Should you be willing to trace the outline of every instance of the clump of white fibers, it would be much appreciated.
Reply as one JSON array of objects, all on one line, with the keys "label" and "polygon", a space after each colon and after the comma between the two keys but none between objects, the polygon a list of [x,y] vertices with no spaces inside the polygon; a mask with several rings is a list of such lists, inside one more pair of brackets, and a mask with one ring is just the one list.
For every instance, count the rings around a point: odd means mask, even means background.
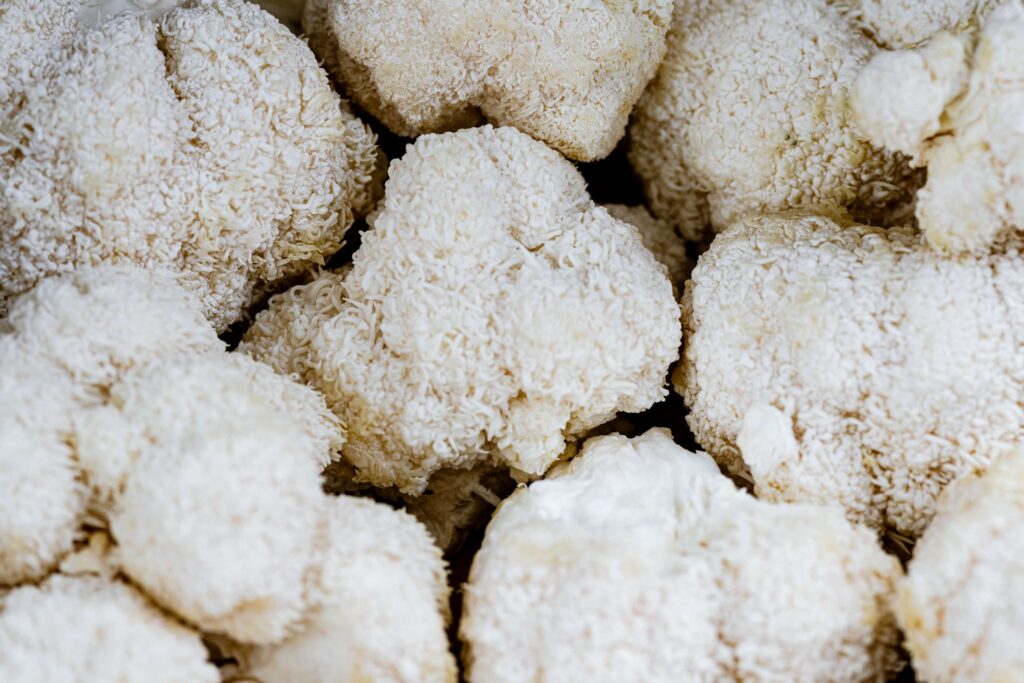
[{"label": "clump of white fibers", "polygon": [[207,653],[198,634],[173,621],[126,584],[95,577],[71,577],[55,575],[39,585],[26,585],[13,590],[0,600],[0,680],[12,682],[53,683],[146,682],[153,683],[215,683],[220,680],[217,669],[207,661]]},{"label": "clump of white fibers", "polygon": [[319,600],[303,620],[300,632],[278,645],[251,649],[244,657],[246,665],[243,669],[263,683],[292,683],[296,681],[329,681],[341,683],[454,683],[458,675],[445,632],[448,616],[448,590],[444,560],[426,529],[408,514],[366,499],[340,495],[328,501],[323,539],[326,545],[317,585]]},{"label": "clump of white fibers", "polygon": [[508,498],[497,511],[471,569],[460,629],[468,680],[474,683],[601,681],[740,681],[855,682],[884,679],[898,665],[896,624],[887,604],[901,568],[896,560],[883,552],[869,530],[850,525],[839,510],[805,505],[780,505],[754,499],[721,474],[709,456],[688,452],[673,443],[668,431],[654,430],[632,440],[617,434],[588,440],[579,456]]},{"label": "clump of white fibers", "polygon": [[182,273],[182,283],[198,296],[208,317],[219,330],[238,320],[254,298],[274,283],[320,265],[338,249],[355,215],[365,213],[372,205],[380,169],[375,137],[338,97],[306,44],[255,4],[241,0],[184,0],[176,3],[115,0],[9,0],[0,15],[0,125],[0,316],[9,297],[26,291],[47,276],[108,262],[167,268]]},{"label": "clump of white fibers", "polygon": [[592,203],[578,170],[554,151],[514,129],[486,127],[419,138],[391,168],[384,200],[346,274],[324,274],[314,282],[274,298],[247,333],[240,348],[284,372],[295,372],[322,392],[349,432],[342,455],[355,466],[356,479],[382,487],[397,486],[404,494],[421,494],[432,474],[444,468],[467,469],[487,460],[534,475],[542,474],[577,437],[621,411],[640,412],[665,396],[665,371],[677,356],[680,339],[678,308],[666,270],[644,246],[637,231]]},{"label": "clump of white fibers", "polygon": [[186,424],[164,423],[171,431],[145,451],[134,464],[110,520],[123,571],[165,607],[207,631],[225,634],[242,643],[274,643],[287,635],[309,605],[308,580],[319,559],[315,544],[324,498],[320,490],[319,463],[308,455],[309,436],[286,416],[269,407],[260,410],[253,406],[240,414],[222,413],[217,420],[193,429]]},{"label": "clump of white fibers", "polygon": [[102,403],[113,382],[121,375],[162,358],[216,353],[224,348],[198,306],[167,274],[126,267],[104,266],[46,280],[31,291],[12,300],[8,318],[0,322],[0,516],[0,586],[43,578],[71,549],[88,503],[78,463],[74,424],[89,409]]},{"label": "clump of white fibers", "polygon": [[906,578],[900,586],[897,612],[918,677],[933,683],[955,683],[959,681],[1015,681],[1024,669],[1024,655],[1018,645],[1024,628],[1024,452],[1016,450],[1000,458],[984,475],[971,475],[952,484],[940,500],[936,516],[915,548]]}]

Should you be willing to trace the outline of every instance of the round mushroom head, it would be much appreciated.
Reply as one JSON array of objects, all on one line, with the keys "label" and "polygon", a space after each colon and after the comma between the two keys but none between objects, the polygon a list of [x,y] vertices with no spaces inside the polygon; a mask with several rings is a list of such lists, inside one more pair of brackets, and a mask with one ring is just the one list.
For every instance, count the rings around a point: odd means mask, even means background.
[{"label": "round mushroom head", "polygon": [[284,371],[297,370],[322,391],[349,431],[344,456],[355,466],[357,479],[382,487],[395,486],[408,495],[422,493],[431,474],[445,467],[464,469],[489,459],[533,475],[542,474],[564,451],[566,443],[621,411],[639,412],[664,397],[665,370],[677,356],[680,339],[678,308],[665,270],[643,245],[637,231],[594,205],[577,170],[557,153],[515,129],[486,127],[421,137],[391,167],[386,196],[347,273],[273,300],[248,333],[241,348]]},{"label": "round mushroom head", "polygon": [[838,509],[801,505],[781,505],[755,500],[721,475],[708,455],[691,453],[674,444],[667,430],[653,430],[632,440],[619,435],[591,438],[577,458],[556,468],[543,480],[521,488],[499,507],[472,566],[460,628],[468,681],[496,683],[527,680],[549,683],[575,681],[718,681],[722,680],[855,681],[881,679],[898,664],[895,648],[898,636],[887,602],[901,569],[895,559],[886,555],[868,530],[850,525]]},{"label": "round mushroom head", "polygon": [[354,215],[369,210],[379,163],[373,135],[341,102],[306,45],[258,6],[241,0],[186,0],[176,3],[63,0],[15,0],[4,7],[0,20],[5,35],[31,34],[47,47],[31,47],[31,62],[19,54],[0,76],[9,104],[0,109],[0,119],[8,133],[0,143],[0,304],[47,276],[106,261],[169,268],[184,274],[183,283],[197,294],[218,330],[239,319],[252,298],[271,285],[320,264],[338,249]]},{"label": "round mushroom head", "polygon": [[77,458],[100,509],[110,507],[123,489],[134,465],[154,444],[165,443],[184,431],[202,432],[219,430],[222,422],[261,418],[271,409],[302,432],[303,437],[293,448],[297,455],[307,457],[321,468],[336,458],[344,440],[344,431],[337,417],[327,409],[323,397],[313,389],[276,372],[268,366],[242,354],[220,353],[170,359],[127,374],[111,387],[105,404],[78,414],[74,423]]},{"label": "round mushroom head", "polygon": [[575,160],[590,161],[607,156],[623,135],[630,111],[661,60],[672,7],[672,0],[648,0],[643,2],[581,3],[570,0],[549,0],[527,4],[510,0],[388,0],[368,3],[355,0],[309,0],[302,21],[312,47],[351,97],[397,134],[412,137],[472,126],[483,116],[492,123],[517,127]]},{"label": "round mushroom head", "polygon": [[986,466],[1024,437],[1024,409],[1019,400],[1024,383],[1024,304],[1016,294],[1024,285],[1024,260],[1019,243],[1007,244],[1005,250],[976,257],[946,258],[930,249],[917,231],[907,228],[880,229],[804,214],[748,218],[719,235],[695,268],[683,298],[686,350],[673,379],[690,410],[687,420],[699,444],[734,473],[749,472],[758,496],[769,500],[838,503],[856,520],[901,537],[918,537],[931,519],[939,493],[955,478]]},{"label": "round mushroom head", "polygon": [[856,217],[870,222],[899,223],[905,218],[919,180],[903,156],[873,147],[852,121],[846,98],[857,73],[878,49],[837,4],[812,0],[680,0],[676,6],[665,59],[634,112],[630,133],[630,160],[643,181],[653,214],[674,224],[688,240],[699,239],[709,226],[719,232],[746,213],[798,208],[848,210]]},{"label": "round mushroom head", "polygon": [[308,455],[312,439],[302,428],[272,406],[250,407],[237,414],[230,412],[233,397],[229,392],[218,419],[202,421],[193,428],[181,423],[154,424],[153,429],[163,428],[162,439],[151,444],[133,464],[110,518],[110,528],[118,546],[118,559],[123,571],[161,605],[205,631],[226,635],[240,643],[271,644],[288,636],[312,601],[310,582],[320,559],[316,544],[324,503],[317,459]]},{"label": "round mushroom head", "polygon": [[0,321],[0,454],[0,477],[0,585],[42,579],[71,549],[89,503],[74,426],[83,415],[102,402],[117,377],[163,358],[212,353],[224,347],[194,301],[166,275],[139,269],[105,266],[43,281],[35,289],[12,300],[8,317]]}]

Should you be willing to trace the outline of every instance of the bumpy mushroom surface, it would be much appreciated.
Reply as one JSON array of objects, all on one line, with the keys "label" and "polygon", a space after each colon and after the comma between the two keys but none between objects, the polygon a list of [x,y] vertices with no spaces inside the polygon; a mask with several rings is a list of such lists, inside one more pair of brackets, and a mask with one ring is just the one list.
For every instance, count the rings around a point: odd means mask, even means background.
[{"label": "bumpy mushroom surface", "polygon": [[978,21],[988,16],[994,9],[1009,0],[931,0],[924,2],[913,0],[854,0],[850,4],[852,13],[879,43],[888,48],[904,48],[916,46],[943,31],[962,31],[976,26]]},{"label": "bumpy mushroom surface", "polygon": [[1001,458],[983,475],[971,475],[953,484],[941,498],[935,518],[915,548],[906,579],[900,584],[897,612],[918,677],[931,683],[953,683],[959,681],[1015,681],[1024,669],[1024,655],[1018,646],[1024,627],[1024,453],[1018,450]]},{"label": "bumpy mushroom surface", "polygon": [[74,431],[77,461],[85,473],[95,503],[101,508],[109,507],[121,492],[135,464],[155,444],[164,443],[187,431],[223,430],[222,423],[236,423],[252,414],[261,418],[271,410],[303,434],[291,450],[323,467],[335,459],[344,441],[344,431],[335,415],[327,409],[323,397],[311,388],[294,381],[246,355],[218,353],[170,359],[152,364],[140,371],[128,373],[110,387],[105,403],[76,416]]},{"label": "bumpy mushroom surface", "polygon": [[587,161],[605,157],[623,135],[630,111],[663,56],[672,0],[650,0],[643,2],[580,2],[565,0],[525,3],[515,0],[388,0],[369,2],[358,0],[308,0],[303,22],[313,48],[355,101],[400,135],[413,136],[475,125],[482,115],[494,124],[515,126],[574,159]]},{"label": "bumpy mushroom surface", "polygon": [[333,683],[453,683],[458,676],[445,631],[448,615],[448,590],[444,560],[426,529],[409,515],[373,501],[341,495],[328,501],[326,516],[325,547],[318,583],[319,602],[303,620],[298,633],[279,645],[251,649],[244,655],[245,671],[263,683],[293,683],[297,681],[329,681]]},{"label": "bumpy mushroom surface", "polygon": [[1024,254],[1017,241],[992,254],[946,258],[929,248],[917,231],[907,228],[880,229],[804,214],[748,218],[719,235],[695,268],[683,299],[686,348],[674,381],[690,409],[687,420],[701,446],[732,471],[750,470],[759,498],[843,504],[852,519],[907,536],[918,536],[931,519],[939,493],[956,477],[986,466],[1024,437],[1024,303],[1018,295],[1024,285]]},{"label": "bumpy mushroom surface", "polygon": [[183,281],[202,299],[207,314],[219,329],[235,321],[259,289],[318,264],[337,250],[355,213],[369,209],[377,155],[373,134],[344,107],[306,45],[256,5],[240,0],[189,0],[173,3],[12,0],[0,8],[0,101],[0,314],[10,296],[26,291],[47,275],[105,262],[171,267],[186,275]]},{"label": "bumpy mushroom surface", "polygon": [[101,403],[113,383],[122,375],[163,358],[214,353],[224,348],[203,316],[198,303],[177,286],[171,275],[132,268],[105,266],[43,281],[31,291],[12,300],[8,317],[0,323],[0,497],[0,586],[41,579],[70,551],[88,501],[75,451],[74,426],[79,416]]},{"label": "bumpy mushroom surface", "polygon": [[385,198],[346,274],[329,274],[275,298],[246,334],[241,348],[281,371],[295,372],[322,391],[349,432],[343,456],[355,466],[357,479],[382,487],[396,486],[408,495],[422,493],[431,474],[445,467],[465,470],[488,459],[535,475],[543,473],[562,453],[567,443],[622,411],[642,411],[664,396],[664,375],[679,346],[678,308],[665,270],[643,245],[636,230],[593,204],[578,171],[557,153],[515,129],[486,127],[421,137],[391,168]]},{"label": "bumpy mushroom surface", "polygon": [[630,133],[630,159],[641,178],[654,215],[674,223],[687,239],[697,239],[709,225],[718,232],[747,212],[807,208],[848,208],[857,219],[899,224],[917,186],[913,171],[902,156],[873,147],[851,119],[847,98],[854,79],[878,48],[836,4],[812,0],[681,0],[677,1],[665,59],[636,108]]},{"label": "bumpy mushroom surface", "polygon": [[317,561],[315,541],[322,496],[316,463],[294,451],[304,435],[279,416],[269,411],[237,425],[227,419],[218,432],[183,436],[154,448],[136,463],[110,521],[124,571],[159,603],[207,631],[225,634],[240,642],[271,643],[281,640],[302,616],[310,601],[305,580]]},{"label": "bumpy mushroom surface", "polygon": [[469,682],[501,683],[526,680],[544,683],[579,681],[849,681],[882,680],[896,663],[897,628],[886,604],[901,569],[895,559],[884,553],[868,530],[852,526],[837,509],[761,502],[736,488],[707,455],[690,453],[675,445],[666,431],[654,430],[632,440],[619,435],[590,439],[576,458],[508,498],[497,511],[471,569],[460,630]]},{"label": "bumpy mushroom surface", "polygon": [[604,206],[614,218],[634,226],[640,234],[643,244],[668,271],[669,280],[680,289],[692,270],[694,264],[687,254],[685,242],[676,231],[672,222],[656,218],[642,205],[634,206],[619,204],[612,204]]},{"label": "bumpy mushroom surface", "polygon": [[198,634],[171,620],[128,585],[96,577],[73,577],[54,575],[39,585],[26,585],[15,589],[0,599],[0,680],[40,683],[95,683],[101,681],[148,681],[154,683],[215,683],[220,680],[217,669],[207,661],[207,653]]},{"label": "bumpy mushroom surface", "polygon": [[866,66],[856,82],[851,102],[856,120],[875,143],[913,155],[917,164],[927,167],[927,181],[917,194],[916,217],[931,246],[946,253],[986,253],[997,243],[1024,229],[1024,131],[1019,122],[1024,119],[1024,60],[1020,47],[1024,42],[1024,4],[1016,0],[993,11],[976,36],[940,34],[921,48],[880,54]]}]

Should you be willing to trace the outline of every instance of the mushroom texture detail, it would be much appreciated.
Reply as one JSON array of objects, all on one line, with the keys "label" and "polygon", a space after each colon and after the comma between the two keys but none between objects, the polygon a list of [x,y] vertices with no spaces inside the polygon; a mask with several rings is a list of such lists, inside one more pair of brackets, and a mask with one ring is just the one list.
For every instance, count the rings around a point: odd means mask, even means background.
[{"label": "mushroom texture detail", "polygon": [[876,144],[914,156],[915,163],[927,167],[927,181],[917,194],[916,217],[931,246],[944,253],[985,253],[1012,234],[1024,230],[1024,130],[1019,122],[1024,118],[1024,58],[1019,47],[1024,41],[1024,3],[1014,0],[993,11],[978,33],[955,36],[944,33],[917,49],[880,53],[861,71],[850,99],[857,122]]},{"label": "mushroom texture detail", "polygon": [[632,440],[618,435],[589,439],[578,457],[555,468],[545,479],[521,488],[499,507],[471,569],[460,630],[468,680],[472,683],[605,681],[851,681],[881,680],[898,665],[896,622],[886,605],[901,571],[897,561],[883,552],[870,531],[851,525],[839,511],[809,505],[777,504],[757,500],[734,486],[705,454],[691,453],[674,444],[666,430],[654,430]]},{"label": "mushroom texture detail", "polygon": [[[110,388],[105,403],[76,415],[74,426],[77,460],[84,471],[97,509],[108,509],[120,494],[135,463],[151,448],[187,431],[216,433],[229,420],[261,420],[269,410],[278,414],[272,424],[276,427],[282,418],[290,422],[289,433],[297,427],[300,434],[288,450],[311,459],[320,469],[336,459],[344,440],[344,429],[316,391],[285,376],[243,354],[218,353],[156,362],[139,371],[126,374]],[[230,406],[231,416],[224,416],[224,406]]]},{"label": "mushroom texture detail", "polygon": [[940,500],[934,520],[917,544],[905,578],[898,589],[897,613],[919,679],[931,683],[1017,681],[1024,670],[1024,658],[1019,645],[1024,623],[1024,454],[1018,449],[997,460],[984,475],[972,474],[951,485]]},{"label": "mushroom texture detail", "polygon": [[[15,584],[45,576],[73,546],[86,501],[85,492],[78,478],[71,451],[64,439],[60,421],[33,416],[22,401],[29,399],[25,393],[16,394],[0,378],[0,509],[0,586]],[[37,398],[35,403],[42,410],[52,408],[56,402],[46,405]],[[1,351],[2,362],[11,357]]]},{"label": "mushroom texture detail", "polygon": [[153,683],[215,683],[220,680],[217,669],[207,661],[207,654],[199,635],[168,617],[127,584],[96,577],[74,577],[54,575],[39,585],[24,585],[13,590],[0,599],[0,680],[40,683],[95,683],[99,681],[149,681]]},{"label": "mushroom texture detail", "polygon": [[[198,634],[225,645],[225,652],[263,653],[267,677],[277,674],[290,682],[305,671],[302,657],[328,633],[321,664],[354,683],[367,671],[377,680],[399,683],[453,683],[456,673],[445,635],[448,593],[444,562],[426,530],[406,514],[369,501],[325,496],[320,472],[344,442],[344,430],[319,393],[242,354],[227,354],[195,301],[166,273],[108,265],[44,281],[29,293],[14,298],[0,340],[0,586],[13,586],[0,600],[0,680],[220,681]],[[399,629],[405,636],[402,659],[384,646]],[[332,638],[343,638],[349,649],[341,663]],[[300,658],[288,658],[297,641]]]},{"label": "mushroom texture detail", "polygon": [[165,361],[127,375],[111,388],[108,404],[80,416],[76,432],[78,459],[95,496],[94,508],[105,513],[117,545],[115,559],[120,569],[158,603],[207,632],[223,634],[243,643],[270,644],[288,636],[315,597],[311,578],[320,560],[318,537],[323,505],[320,471],[342,439],[340,425],[316,392],[245,356],[223,353]]},{"label": "mushroom texture detail", "polygon": [[252,299],[274,283],[320,264],[338,249],[354,215],[369,210],[378,160],[374,137],[337,97],[307,46],[262,9],[241,0],[185,0],[181,3],[65,0],[12,0],[0,8],[0,103],[0,315],[11,296],[26,291],[46,276],[108,261],[181,271],[184,283],[202,300],[206,314],[220,330],[240,318]]},{"label": "mushroom texture detail", "polygon": [[194,299],[166,273],[109,265],[47,280],[13,300],[0,342],[0,433],[4,468],[0,473],[0,586],[45,578],[72,550],[89,529],[109,530],[115,544],[103,563],[127,576],[161,606],[209,632],[226,634],[241,642],[270,643],[287,636],[311,603],[311,577],[316,567],[322,496],[320,472],[344,441],[344,431],[319,394],[245,355],[228,354]]},{"label": "mushroom texture detail", "polygon": [[0,586],[42,578],[70,551],[89,501],[74,449],[74,426],[77,415],[101,403],[105,394],[121,375],[163,358],[220,352],[224,347],[203,316],[199,304],[178,287],[171,275],[132,268],[106,266],[49,279],[11,301],[9,316],[0,323],[0,557]]},{"label": "mushroom texture detail", "polygon": [[408,514],[367,499],[341,496],[331,498],[327,505],[322,566],[318,575],[318,604],[306,615],[298,633],[278,645],[251,648],[242,655],[244,671],[263,683],[286,683],[324,681],[335,683],[455,683],[458,675],[445,632],[449,594],[443,557],[424,527]]},{"label": "mushroom texture detail", "polygon": [[631,206],[620,204],[612,204],[604,206],[614,218],[634,226],[637,230],[645,247],[667,268],[669,277],[672,283],[681,289],[694,264],[687,254],[685,241],[676,231],[671,222],[655,218],[643,205]]},{"label": "mushroom texture detail", "polygon": [[361,481],[415,495],[425,490],[430,475],[443,468],[467,469],[487,459],[535,476],[542,474],[563,452],[567,443],[618,413],[642,411],[665,396],[664,376],[680,345],[678,308],[664,267],[645,249],[636,230],[593,204],[577,171],[557,153],[515,129],[485,127],[422,137],[391,168],[385,197],[346,274],[330,274],[272,299],[268,310],[258,315],[240,348],[283,372],[295,371],[323,392],[349,433],[343,452]]},{"label": "mushroom texture detail", "polygon": [[158,602],[206,631],[223,634],[241,642],[260,644],[278,642],[291,632],[311,602],[309,581],[319,560],[316,543],[318,521],[324,501],[316,461],[303,455],[303,432],[276,413],[251,411],[243,418],[224,417],[215,428],[190,430],[153,446],[134,464],[111,516],[109,525],[118,545],[119,567]]},{"label": "mushroom texture detail", "polygon": [[[422,495],[402,495],[390,490],[376,489],[377,496],[399,503],[425,525],[440,547],[448,554],[457,551],[470,532],[484,525],[501,499],[511,492],[513,481],[506,468],[485,461],[469,469],[442,469],[431,475],[427,488]],[[615,218],[636,228],[644,245],[660,263],[667,268],[669,278],[679,293],[693,265],[686,252],[686,244],[668,222],[656,219],[644,207],[614,204],[603,207]],[[323,300],[333,289],[333,285],[341,276],[324,273],[307,296],[310,304],[305,312],[294,311],[290,318],[291,323],[280,338],[266,338],[268,354],[286,353],[288,344],[300,344],[313,312],[332,305]],[[343,475],[334,483],[341,492],[353,485],[351,467],[342,466],[331,471]],[[302,375],[309,370],[305,367],[289,367],[286,360],[282,369]],[[295,361],[303,358],[302,354],[287,356]]]},{"label": "mushroom texture detail", "polygon": [[1024,285],[1024,253],[1014,240],[996,253],[947,259],[928,248],[917,231],[907,228],[879,229],[804,213],[746,219],[719,235],[697,265],[683,297],[686,348],[673,380],[691,410],[687,420],[699,444],[731,471],[751,475],[758,496],[770,500],[838,503],[854,519],[901,536],[918,537],[933,516],[938,495],[955,478],[982,469],[1024,437],[1024,303],[1017,294]]},{"label": "mushroom texture detail", "polygon": [[[102,265],[46,280],[14,301],[0,331],[9,331],[19,353],[25,354],[24,361],[47,365],[76,386],[71,391],[77,399],[93,405],[102,400],[102,394],[123,374],[164,358],[222,352],[225,347],[203,315],[197,301],[181,288],[173,274],[165,271],[153,272],[130,266]],[[10,372],[23,373],[13,363]]]},{"label": "mushroom texture detail", "polygon": [[851,12],[870,33],[872,37],[884,47],[898,49],[917,46],[944,31],[959,33],[976,28],[979,21],[984,19],[1008,0],[930,0],[924,3],[913,0],[855,0],[849,3]]},{"label": "mushroom texture detail", "polygon": [[746,213],[802,208],[847,209],[858,219],[898,224],[907,214],[918,180],[902,155],[875,148],[853,123],[847,101],[854,79],[878,48],[857,27],[852,18],[835,4],[813,0],[677,0],[664,61],[635,109],[630,130],[630,160],[642,180],[654,215],[672,222],[688,240],[699,239],[708,226],[718,232]]},{"label": "mushroom texture detail", "polygon": [[577,2],[573,0],[547,0],[525,3],[514,0],[388,0],[370,3],[358,0],[308,0],[303,23],[311,45],[353,99],[400,136],[414,136],[472,126],[483,117],[496,125],[514,126],[576,160],[589,161],[605,157],[623,135],[630,111],[663,57],[672,4],[670,0],[630,0],[623,2]]}]

